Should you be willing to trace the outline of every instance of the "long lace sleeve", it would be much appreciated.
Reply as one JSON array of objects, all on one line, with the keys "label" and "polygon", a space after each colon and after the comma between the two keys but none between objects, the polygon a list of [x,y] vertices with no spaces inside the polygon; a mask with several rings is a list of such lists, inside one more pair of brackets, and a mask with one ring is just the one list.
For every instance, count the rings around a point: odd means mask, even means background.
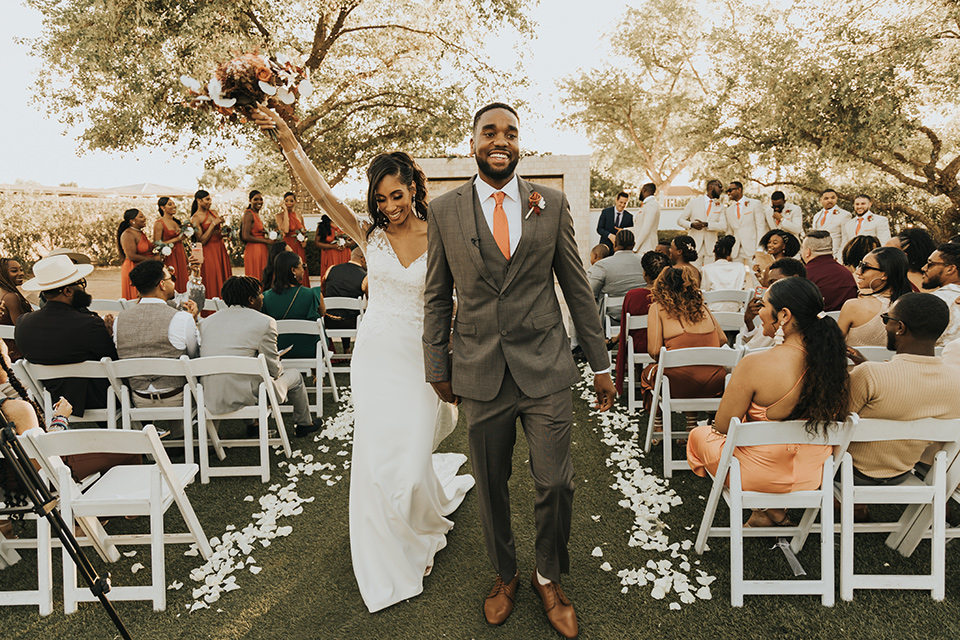
[{"label": "long lace sleeve", "polygon": [[348,235],[362,247],[365,247],[364,221],[357,217],[353,211],[335,196],[327,183],[317,170],[300,145],[296,144],[292,150],[283,149],[284,154],[294,173],[322,210]]}]

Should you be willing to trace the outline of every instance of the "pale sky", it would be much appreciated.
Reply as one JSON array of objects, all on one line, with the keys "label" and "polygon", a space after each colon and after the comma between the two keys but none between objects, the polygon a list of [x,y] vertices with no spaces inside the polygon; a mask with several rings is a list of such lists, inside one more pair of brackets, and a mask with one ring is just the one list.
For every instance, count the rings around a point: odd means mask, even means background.
[{"label": "pale sky", "polygon": [[[2,108],[5,126],[0,133],[0,183],[12,183],[17,179],[32,180],[48,186],[73,181],[82,187],[104,188],[146,182],[193,190],[202,171],[203,156],[195,155],[184,158],[172,149],[147,148],[128,153],[83,152],[78,141],[80,130],[63,131],[63,126],[31,101],[33,94],[31,84],[40,61],[30,55],[27,47],[13,41],[17,37],[38,37],[41,32],[40,12],[21,6],[17,0],[5,0],[4,18],[0,23],[0,56],[5,62],[4,90],[8,95]],[[587,11],[583,2],[575,0],[542,0],[531,16],[538,24],[538,38],[523,61],[532,85],[523,97],[529,102],[528,111],[523,113],[523,147],[558,154],[590,154],[590,144],[582,134],[558,128],[556,121],[563,113],[555,81],[579,68],[589,68],[600,64],[602,52],[610,50],[601,37],[611,29],[629,4],[623,0],[592,0]],[[490,46],[490,54],[496,63],[503,65],[514,64],[508,47]],[[227,152],[239,164],[245,164],[244,153]],[[352,191],[355,185],[343,187]]]}]

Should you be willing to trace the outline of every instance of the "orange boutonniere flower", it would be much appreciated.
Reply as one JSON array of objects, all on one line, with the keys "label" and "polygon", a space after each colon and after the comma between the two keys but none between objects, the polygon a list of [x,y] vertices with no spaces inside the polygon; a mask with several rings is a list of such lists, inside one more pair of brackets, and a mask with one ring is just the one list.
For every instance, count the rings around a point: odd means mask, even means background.
[{"label": "orange boutonniere flower", "polygon": [[546,202],[542,195],[535,191],[530,194],[528,203],[529,209],[524,219],[528,218],[530,214],[534,212],[539,216],[541,212],[546,206]]}]

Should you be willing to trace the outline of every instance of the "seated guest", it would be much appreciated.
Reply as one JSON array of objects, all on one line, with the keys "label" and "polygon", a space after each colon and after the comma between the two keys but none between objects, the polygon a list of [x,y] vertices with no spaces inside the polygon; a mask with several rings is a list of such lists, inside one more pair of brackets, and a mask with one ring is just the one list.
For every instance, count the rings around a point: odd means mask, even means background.
[{"label": "seated guest", "polygon": [[[301,437],[318,430],[320,425],[311,418],[306,390],[301,375],[295,371],[284,371],[278,353],[276,320],[260,312],[263,302],[259,283],[255,278],[234,276],[227,279],[221,288],[222,299],[228,306],[205,319],[200,326],[201,345],[200,356],[238,356],[255,357],[261,353],[265,356],[268,369],[281,402],[288,399],[293,406],[297,437]],[[237,376],[221,374],[204,379],[205,403],[213,413],[228,413],[257,403],[259,380],[249,376]],[[248,435],[256,431],[248,428]]]},{"label": "seated guest", "polygon": [[[848,413],[850,394],[846,348],[839,327],[823,310],[823,299],[818,288],[806,278],[791,277],[775,281],[764,295],[760,316],[764,334],[779,342],[773,348],[746,356],[736,367],[723,395],[714,426],[697,427],[690,432],[687,448],[688,463],[695,474],[702,476],[716,472],[731,419],[735,417],[752,422],[794,420],[805,420],[810,435],[822,434],[830,422],[844,420]],[[832,446],[803,443],[787,445],[768,445],[738,448],[733,453],[740,462],[743,490],[776,493],[817,489],[821,484],[823,463],[832,453]],[[787,523],[786,511],[782,509],[755,510],[745,526],[768,526]]]},{"label": "seated guest", "polygon": [[610,255],[610,247],[604,244],[598,244],[591,249],[590,256],[590,262],[591,266]]},{"label": "seated guest", "polygon": [[[32,307],[20,291],[18,287],[22,285],[24,280],[24,272],[19,262],[12,258],[0,258],[0,325],[15,326],[18,318],[23,314],[30,311]],[[22,358],[14,340],[5,340],[11,359],[15,361]]]},{"label": "seated guest", "polygon": [[671,242],[666,240],[658,240],[658,243],[655,249],[655,251],[669,257],[670,253]]},{"label": "seated guest", "polygon": [[[672,267],[663,270],[654,283],[651,295],[654,301],[648,310],[647,352],[655,360],[659,359],[661,348],[665,347],[669,350],[696,347],[721,347],[727,343],[727,338],[722,328],[703,303],[702,294],[687,269]],[[669,378],[673,397],[706,397],[719,396],[722,391],[726,372],[725,367],[709,366],[688,366],[668,369],[665,375]],[[657,364],[652,364],[645,368],[641,376],[641,385],[646,393],[645,402],[649,406],[656,378]]]},{"label": "seated guest", "polygon": [[612,255],[597,262],[590,268],[590,282],[595,298],[600,301],[604,294],[611,296],[623,296],[630,290],[644,285],[641,257],[633,252],[635,241],[633,232],[628,229],[624,229],[616,233],[614,240],[614,251]]},{"label": "seated guest", "polygon": [[[626,294],[621,309],[621,327],[625,325],[627,313],[634,317],[647,315],[651,302],[649,287],[640,287],[631,290]],[[664,255],[655,251],[648,251],[641,258],[645,281],[652,284],[664,269],[671,266],[670,260]],[[627,344],[626,340],[618,340],[615,377],[618,393],[623,394],[623,384],[626,373]],[[629,332],[629,336],[633,341],[633,346],[636,353],[644,353],[647,348],[647,329],[637,329]]]},{"label": "seated guest", "polygon": [[[15,340],[24,358],[33,363],[45,365],[71,364],[108,357],[116,360],[117,352],[104,319],[87,309],[93,299],[86,291],[86,277],[94,270],[91,265],[73,263],[67,255],[57,255],[39,260],[33,267],[35,277],[23,284],[24,291],[41,291],[47,302],[40,310],[22,316],[16,325]],[[48,380],[44,383],[53,398],[64,397],[73,407],[73,413],[82,418],[86,409],[105,408],[109,380],[69,378]],[[113,319],[107,316],[111,327]]]},{"label": "seated guest", "polygon": [[960,337],[960,280],[960,244],[952,243],[938,245],[936,250],[932,252],[922,270],[923,278],[921,285],[923,289],[932,293],[947,303],[950,315],[950,322],[936,344],[942,346]]},{"label": "seated guest", "polygon": [[886,313],[890,305],[903,295],[912,291],[907,274],[908,264],[905,254],[898,249],[890,247],[881,247],[868,254],[858,265],[855,274],[860,297],[845,302],[841,310],[838,323],[848,346],[882,346],[887,344],[887,336],[882,319],[882,314]]},{"label": "seated guest", "polygon": [[271,288],[273,284],[273,280],[274,268],[276,257],[285,252],[289,252],[294,251],[284,242],[276,242],[268,247],[267,263],[261,278],[261,285],[265,291]]},{"label": "seated guest", "polygon": [[[354,247],[348,262],[331,266],[325,275],[323,281],[323,293],[325,297],[343,297],[355,299],[363,297],[366,292],[364,283],[367,275],[365,258],[360,247]],[[330,329],[341,330],[356,329],[359,311],[351,309],[340,309],[328,307],[324,319],[325,326]],[[344,351],[348,351],[350,347],[350,338],[346,337],[342,339]],[[605,249],[605,245],[598,245]]]},{"label": "seated guest", "polygon": [[[720,290],[743,290],[746,284],[747,268],[742,262],[735,262],[731,260],[731,253],[737,238],[731,235],[726,235],[716,241],[713,249],[715,258],[714,262],[703,265],[701,272],[702,277],[701,290],[705,293]],[[737,302],[716,302],[708,304],[708,308],[712,311],[740,311],[740,306]]]},{"label": "seated guest", "polygon": [[[274,263],[273,285],[263,296],[262,312],[278,320],[317,320],[325,314],[325,307],[322,294],[318,288],[305,287],[301,284],[306,266],[301,257],[296,252],[288,251],[277,256]],[[288,355],[292,358],[310,358],[315,356],[318,336],[280,334],[278,341],[278,349],[283,350],[291,347]]]},{"label": "seated guest", "polygon": [[[745,307],[744,316],[744,323],[741,327],[734,344],[749,349],[764,349],[774,346],[773,337],[768,337],[763,334],[762,326],[757,327],[755,322],[762,304],[762,295],[753,297]],[[783,258],[770,265],[766,281],[768,286],[784,278],[791,277],[797,277],[806,278],[806,270],[803,264],[798,260],[790,258]]]},{"label": "seated guest", "polygon": [[806,267],[808,279],[818,286],[823,296],[825,311],[839,311],[846,300],[857,298],[857,286],[852,274],[836,261],[833,256],[833,247],[830,232],[823,230],[810,231],[801,246],[802,259]]},{"label": "seated guest", "polygon": [[800,252],[800,242],[794,235],[786,231],[779,229],[772,229],[762,236],[759,246],[767,252],[775,261],[786,257],[793,258]]},{"label": "seated guest", "polygon": [[[183,303],[185,311],[178,311],[166,303],[176,296],[175,284],[167,266],[157,260],[138,263],[130,272],[129,277],[139,296],[139,303],[119,312],[114,322],[113,338],[120,358],[135,358],[150,357],[175,359],[182,355],[199,356],[199,334],[196,323],[199,310],[194,302],[187,300]],[[132,377],[129,381],[134,405],[138,407],[182,406],[185,377],[145,376]],[[182,423],[177,423],[177,428],[182,428]]]},{"label": "seated guest", "polygon": [[[946,304],[934,295],[922,293],[907,293],[898,299],[885,316],[888,349],[895,350],[897,354],[888,362],[864,362],[856,366],[850,374],[851,393],[850,412],[857,412],[860,417],[897,420],[912,420],[924,418],[952,419],[960,418],[960,367],[950,365],[934,355],[936,343],[949,321],[949,311]],[[855,484],[901,484],[922,457],[928,442],[915,440],[899,440],[886,442],[851,443],[848,450],[853,460]],[[857,505],[854,517],[859,520],[867,519],[867,505]]]},{"label": "seated guest", "polygon": [[898,235],[891,238],[884,246],[891,246],[900,249],[906,253],[910,266],[909,277],[915,291],[921,291],[923,278],[922,270],[932,252],[937,248],[930,234],[925,229],[918,227],[909,227],[902,230]]},{"label": "seated guest", "polygon": [[881,246],[878,239],[873,236],[866,236],[858,235],[851,239],[843,248],[841,258],[843,266],[847,268],[850,272],[855,274],[856,269],[865,256]]},{"label": "seated guest", "polygon": [[676,267],[690,269],[695,282],[699,285],[701,281],[701,275],[699,270],[696,265],[699,256],[696,250],[696,243],[689,235],[680,235],[673,238],[670,245],[670,252],[669,256]]}]

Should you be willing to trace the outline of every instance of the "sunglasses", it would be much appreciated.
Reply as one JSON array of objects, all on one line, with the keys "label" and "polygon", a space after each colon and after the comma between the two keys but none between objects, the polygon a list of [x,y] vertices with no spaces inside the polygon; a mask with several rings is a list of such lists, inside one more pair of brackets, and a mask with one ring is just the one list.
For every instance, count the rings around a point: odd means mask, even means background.
[{"label": "sunglasses", "polygon": [[925,266],[929,268],[935,265],[945,265],[946,263],[942,261],[936,261],[928,260]]},{"label": "sunglasses", "polygon": [[882,269],[872,266],[862,261],[858,263],[856,269],[861,272],[865,272],[871,270],[882,271]]},{"label": "sunglasses", "polygon": [[75,282],[68,286],[73,286],[80,287],[85,289],[87,285],[87,282],[85,278],[81,278],[81,279]]},{"label": "sunglasses", "polygon": [[880,313],[880,317],[884,325],[888,324],[891,321],[899,322],[903,324],[903,321],[899,319],[891,317],[886,313]]}]

